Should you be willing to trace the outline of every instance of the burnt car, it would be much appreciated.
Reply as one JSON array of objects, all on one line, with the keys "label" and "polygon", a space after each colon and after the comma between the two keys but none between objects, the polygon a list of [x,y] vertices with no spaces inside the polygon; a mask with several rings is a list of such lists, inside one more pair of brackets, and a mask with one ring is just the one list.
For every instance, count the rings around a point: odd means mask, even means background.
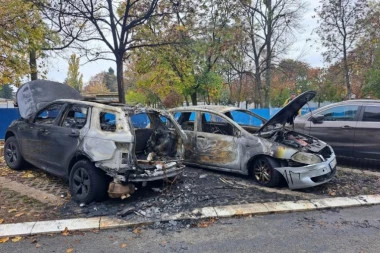
[{"label": "burnt car", "polygon": [[135,191],[135,185],[178,176],[183,170],[184,166],[182,162],[183,148],[182,141],[186,136],[174,119],[169,113],[157,109],[132,107],[120,104],[109,105],[95,102],[83,101],[79,93],[67,85],[49,81],[38,80],[27,83],[20,87],[17,93],[17,99],[21,118],[11,123],[5,134],[5,142],[4,155],[7,165],[12,169],[19,170],[29,164],[53,174],[68,179],[70,191],[73,199],[82,203],[88,203],[93,201],[102,200],[107,197],[107,192],[110,197],[127,197]]},{"label": "burnt car", "polygon": [[296,118],[294,124],[296,130],[303,133],[314,136],[330,144],[338,157],[344,157],[368,160],[380,161],[380,100],[371,100],[350,100],[331,104],[317,109],[309,113]]},{"label": "burnt car", "polygon": [[297,132],[292,129],[293,120],[299,109],[317,94],[313,91],[308,91],[298,96],[268,121],[248,110],[224,106],[196,106],[182,107],[169,110],[187,135],[184,158],[185,164],[193,165],[223,171],[233,172],[248,175],[262,185],[273,187],[278,185],[283,177],[286,181],[289,188],[294,189],[310,187],[322,184],[330,180],[336,172],[336,159],[333,149],[326,143],[316,138]]}]

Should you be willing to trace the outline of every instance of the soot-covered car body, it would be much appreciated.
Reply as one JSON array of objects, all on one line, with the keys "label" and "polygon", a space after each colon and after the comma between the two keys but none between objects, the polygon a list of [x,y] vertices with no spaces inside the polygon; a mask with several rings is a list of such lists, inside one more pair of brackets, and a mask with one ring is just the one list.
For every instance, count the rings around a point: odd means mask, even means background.
[{"label": "soot-covered car body", "polygon": [[315,92],[309,91],[297,97],[268,121],[250,111],[234,107],[218,106],[195,106],[175,108],[170,111],[183,129],[187,136],[185,144],[185,163],[217,170],[233,172],[252,176],[258,183],[268,186],[276,186],[280,181],[282,176],[288,184],[289,188],[294,189],[310,187],[322,184],[330,180],[336,172],[336,159],[333,149],[326,143],[310,136],[293,131],[292,126],[293,120],[299,109],[315,96]]},{"label": "soot-covered car body", "polygon": [[18,91],[17,97],[21,119],[14,121],[7,130],[5,140],[4,157],[8,166],[13,169],[21,169],[28,163],[58,176],[68,178],[72,197],[77,201],[86,203],[96,200],[101,200],[108,195],[112,197],[126,197],[135,191],[135,184],[175,177],[183,171],[182,158],[183,151],[182,138],[187,138],[183,132],[170,114],[164,111],[151,108],[130,107],[125,105],[109,105],[81,100],[81,96],[69,86],[54,82],[38,80],[24,84]]}]

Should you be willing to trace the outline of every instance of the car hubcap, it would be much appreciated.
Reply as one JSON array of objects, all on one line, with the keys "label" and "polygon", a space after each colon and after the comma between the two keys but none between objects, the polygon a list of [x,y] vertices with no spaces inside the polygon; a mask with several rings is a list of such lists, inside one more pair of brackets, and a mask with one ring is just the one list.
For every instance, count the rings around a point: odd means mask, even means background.
[{"label": "car hubcap", "polygon": [[12,163],[16,162],[18,157],[17,153],[17,149],[15,144],[13,143],[9,143],[6,149],[6,157],[8,161],[8,162]]},{"label": "car hubcap", "polygon": [[90,182],[89,177],[87,171],[83,168],[79,168],[75,173],[73,179],[73,186],[74,194],[79,197],[84,197],[88,194],[90,186]]},{"label": "car hubcap", "polygon": [[271,170],[269,166],[265,161],[261,160],[257,162],[254,168],[254,173],[255,179],[259,182],[264,183],[264,184],[269,182],[271,178]]}]

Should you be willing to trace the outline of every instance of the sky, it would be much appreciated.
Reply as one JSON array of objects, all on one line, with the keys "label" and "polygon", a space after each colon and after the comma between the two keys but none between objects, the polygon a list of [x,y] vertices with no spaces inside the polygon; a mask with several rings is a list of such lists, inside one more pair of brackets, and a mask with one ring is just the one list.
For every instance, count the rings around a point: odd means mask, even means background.
[{"label": "sky", "polygon": [[[291,59],[303,61],[307,63],[312,67],[323,67],[323,60],[320,49],[315,41],[319,39],[314,30],[317,26],[317,20],[312,17],[316,15],[314,9],[319,6],[319,1],[306,0],[306,11],[305,11],[301,22],[302,26],[302,30],[295,34],[296,42],[290,49],[286,57]],[[53,57],[48,59],[47,66],[48,71],[47,75],[47,79],[54,81],[63,82],[67,76],[68,66],[68,60],[72,52],[67,51],[63,57]],[[95,62],[86,63],[82,58],[80,64],[80,71],[83,75],[83,80],[85,84],[88,82],[91,77],[101,72],[106,71],[111,67],[116,71],[116,62],[100,60]]]}]

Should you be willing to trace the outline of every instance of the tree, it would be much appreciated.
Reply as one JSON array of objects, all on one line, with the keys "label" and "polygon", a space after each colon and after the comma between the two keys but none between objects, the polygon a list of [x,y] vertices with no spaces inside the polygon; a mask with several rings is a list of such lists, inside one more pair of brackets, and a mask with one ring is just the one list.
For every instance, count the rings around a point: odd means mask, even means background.
[{"label": "tree", "polygon": [[0,87],[0,98],[11,99],[13,98],[13,90],[10,86],[9,84],[5,84]]},{"label": "tree", "polygon": [[33,72],[32,68],[29,68],[29,57],[28,52],[37,44],[42,41],[42,31],[41,26],[34,27],[33,25],[38,21],[38,16],[34,11],[32,4],[21,0],[4,0],[0,6],[0,83],[12,83],[19,84],[22,77],[27,74]]},{"label": "tree", "polygon": [[115,75],[113,68],[110,67],[108,70],[109,71],[105,73],[105,82],[108,89],[112,92],[116,92],[117,90],[117,77]]},{"label": "tree", "polygon": [[108,93],[109,91],[104,81],[105,79],[105,73],[107,72],[103,72],[96,74],[97,75],[91,77],[87,85],[84,87],[83,92],[86,94],[101,94]]},{"label": "tree", "polygon": [[[292,37],[293,31],[299,27],[300,17],[301,12],[304,8],[304,4],[298,0],[270,0],[260,1],[240,0],[244,10],[244,15],[246,30],[249,37],[249,42],[247,45],[247,56],[253,60],[255,65],[254,73],[256,85],[259,87],[261,100],[259,101],[262,106],[269,107],[271,86],[271,75],[274,59],[286,50],[292,42]],[[262,85],[261,77],[265,72],[265,85]]]},{"label": "tree", "polygon": [[328,49],[322,54],[327,62],[332,62],[337,59],[342,59],[343,71],[346,89],[346,98],[351,100],[352,90],[350,76],[350,64],[348,58],[349,50],[353,49],[362,31],[362,26],[358,25],[358,22],[364,18],[368,10],[367,7],[367,0],[329,0],[327,1],[322,1],[320,6],[317,12],[321,20],[320,25],[317,32],[322,41],[322,45]]},{"label": "tree", "polygon": [[[151,16],[154,12],[157,6],[158,0],[113,1],[113,0],[100,1],[96,0],[85,0],[81,1],[73,0],[57,0],[47,1],[35,0],[44,12],[45,16],[55,28],[57,30],[66,37],[70,37],[77,42],[76,47],[84,51],[87,58],[91,61],[98,59],[102,59],[115,61],[118,90],[119,102],[125,103],[125,90],[123,78],[123,63],[128,57],[127,52],[138,47],[147,46],[142,40],[136,40],[134,29],[144,24]],[[97,43],[101,42],[106,48],[98,48],[90,46],[92,42]]]},{"label": "tree", "polygon": [[82,90],[83,84],[83,76],[79,71],[79,67],[80,59],[75,55],[77,54],[72,54],[69,60],[68,64],[69,64],[67,76],[65,82],[65,83],[69,85],[75,89],[79,92],[83,91]]}]

